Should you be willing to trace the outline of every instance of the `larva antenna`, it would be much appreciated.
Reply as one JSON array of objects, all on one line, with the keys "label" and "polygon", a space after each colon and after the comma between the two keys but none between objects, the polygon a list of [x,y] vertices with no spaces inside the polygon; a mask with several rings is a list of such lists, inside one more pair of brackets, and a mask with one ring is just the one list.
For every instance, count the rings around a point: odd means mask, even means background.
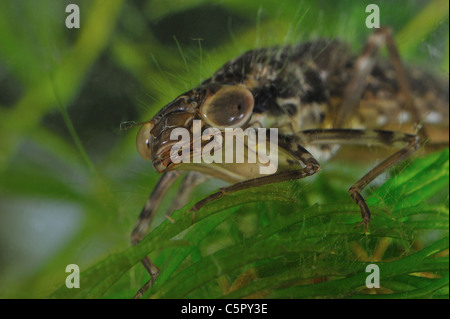
[{"label": "larva antenna", "polygon": [[142,125],[151,122],[149,121],[142,122],[130,121],[124,121],[120,123],[120,130],[127,130],[137,126],[141,126]]}]

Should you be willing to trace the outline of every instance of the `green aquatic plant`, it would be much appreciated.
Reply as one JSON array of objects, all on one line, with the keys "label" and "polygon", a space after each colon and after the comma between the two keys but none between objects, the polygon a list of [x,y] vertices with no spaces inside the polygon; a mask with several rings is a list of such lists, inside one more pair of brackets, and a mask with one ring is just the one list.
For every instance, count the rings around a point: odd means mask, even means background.
[{"label": "green aquatic plant", "polygon": [[[380,180],[365,193],[374,216],[366,236],[362,236],[362,229],[352,229],[360,220],[358,209],[348,196],[347,190],[379,157],[376,150],[369,150],[371,162],[362,165],[344,160],[324,163],[320,175],[304,181],[278,184],[235,193],[208,205],[198,212],[193,223],[191,215],[183,215],[194,203],[221,186],[212,180],[199,188],[188,205],[173,214],[174,224],[163,217],[175,190],[163,204],[149,235],[137,247],[130,247],[129,237],[143,204],[159,177],[150,164],[140,159],[135,147],[136,130],[120,131],[120,122],[146,120],[180,93],[200,83],[226,62],[249,49],[326,37],[343,38],[358,52],[371,31],[362,26],[366,17],[365,4],[357,1],[222,1],[218,5],[206,0],[193,1],[175,0],[130,2],[121,0],[100,1],[80,0],[81,28],[76,30],[64,27],[66,2],[52,0],[32,1],[0,1],[0,298],[131,298],[149,277],[138,260],[149,254],[162,271],[146,297],[235,298],[247,296],[281,298],[353,297],[428,298],[448,297],[448,149],[396,166],[386,180]],[[404,61],[448,72],[448,2],[438,0],[427,3],[379,1],[383,24],[393,28]],[[365,288],[366,266],[375,262],[380,268],[382,290],[376,296]],[[80,265],[81,289],[67,289],[65,285],[67,264]]]}]

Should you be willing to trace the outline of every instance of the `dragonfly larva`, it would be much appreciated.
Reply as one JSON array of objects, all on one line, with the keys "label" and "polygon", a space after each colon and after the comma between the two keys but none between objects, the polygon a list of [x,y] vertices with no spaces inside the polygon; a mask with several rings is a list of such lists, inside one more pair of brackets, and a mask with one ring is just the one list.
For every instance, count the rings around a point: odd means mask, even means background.
[{"label": "dragonfly larva", "polygon": [[[247,188],[288,180],[299,179],[314,175],[320,168],[320,163],[330,158],[342,144],[392,146],[400,149],[377,165],[352,186],[348,193],[359,207],[362,218],[360,225],[364,225],[366,232],[370,219],[370,210],[361,194],[362,190],[378,176],[397,163],[408,157],[424,144],[448,143],[448,81],[411,67],[403,67],[389,29],[380,28],[370,36],[361,54],[354,54],[345,43],[335,40],[317,40],[293,46],[257,49],[248,52],[227,63],[212,76],[197,87],[179,96],[163,108],[149,121],[144,123],[137,137],[137,146],[140,153],[145,159],[152,161],[154,168],[162,175],[144,207],[132,235],[132,243],[137,244],[147,233],[152,219],[167,191],[183,171],[188,171],[170,211],[181,207],[186,203],[193,188],[204,180],[205,176],[217,177],[231,183],[230,187],[225,187],[194,205],[189,212],[194,213],[207,203],[230,193]],[[243,129],[250,127],[278,128],[278,172],[263,177],[253,168],[261,164],[237,163],[210,164],[204,163],[174,163],[170,156],[170,147],[177,142],[170,139],[170,134],[175,128],[182,127],[192,132],[193,120],[202,120],[202,130],[209,127],[239,127]],[[153,282],[160,270],[147,258],[142,261],[152,277],[147,287]],[[385,46],[388,52],[389,59],[379,58],[378,50]]]}]

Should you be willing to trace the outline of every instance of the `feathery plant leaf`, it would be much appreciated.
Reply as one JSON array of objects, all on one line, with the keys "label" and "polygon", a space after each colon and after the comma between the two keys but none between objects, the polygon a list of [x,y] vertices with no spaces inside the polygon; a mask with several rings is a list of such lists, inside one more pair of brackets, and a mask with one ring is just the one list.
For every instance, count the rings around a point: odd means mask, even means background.
[{"label": "feathery plant leaf", "polygon": [[[448,205],[428,203],[435,195],[448,190],[448,176],[449,154],[447,150],[417,159],[374,191],[368,198],[373,214],[369,233],[362,237],[362,230],[353,228],[358,222],[358,208],[350,201],[315,205],[305,208],[297,207],[295,203],[302,200],[302,194],[298,194],[291,186],[292,182],[280,183],[270,189],[261,187],[241,191],[211,203],[196,213],[195,221],[192,225],[192,216],[183,214],[193,203],[174,213],[175,223],[165,222],[155,229],[136,247],[130,247],[121,253],[109,257],[81,274],[81,288],[75,291],[62,287],[53,294],[53,298],[108,297],[108,289],[143,257],[156,251],[160,251],[161,273],[147,296],[151,298],[239,298],[253,296],[276,298],[320,298],[364,297],[371,292],[365,285],[367,264],[379,265],[382,291],[377,297],[392,298],[416,298],[445,296],[448,285]],[[269,222],[252,235],[244,238],[231,238],[225,246],[223,237],[216,234],[221,231],[230,236],[228,230],[233,227],[240,213],[264,215],[271,208],[278,213],[269,216]],[[439,239],[420,249],[415,248],[414,243],[423,229],[440,232]],[[377,248],[388,238],[392,239],[385,254],[376,255]],[[368,253],[364,257],[356,247]],[[248,282],[240,278],[246,274]],[[232,281],[241,282],[233,286]],[[217,237],[223,242],[218,244]]]}]

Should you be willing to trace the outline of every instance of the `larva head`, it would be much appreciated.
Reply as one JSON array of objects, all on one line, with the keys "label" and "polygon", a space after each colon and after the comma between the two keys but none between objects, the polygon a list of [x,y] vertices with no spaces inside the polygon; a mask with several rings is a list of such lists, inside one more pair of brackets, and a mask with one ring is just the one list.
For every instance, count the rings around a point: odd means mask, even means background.
[{"label": "larva head", "polygon": [[177,128],[184,128],[189,132],[191,137],[189,145],[192,154],[193,119],[201,120],[202,133],[205,128],[213,127],[222,131],[227,127],[233,128],[240,127],[244,127],[249,121],[253,113],[254,99],[253,95],[244,85],[221,85],[213,83],[205,86],[201,86],[180,96],[160,110],[151,120],[143,124],[137,136],[136,142],[138,151],[144,159],[152,161],[154,168],[159,172],[174,169],[183,163],[177,164],[173,163],[170,156],[172,146],[178,142],[178,140],[172,140],[171,135],[172,131]]}]

